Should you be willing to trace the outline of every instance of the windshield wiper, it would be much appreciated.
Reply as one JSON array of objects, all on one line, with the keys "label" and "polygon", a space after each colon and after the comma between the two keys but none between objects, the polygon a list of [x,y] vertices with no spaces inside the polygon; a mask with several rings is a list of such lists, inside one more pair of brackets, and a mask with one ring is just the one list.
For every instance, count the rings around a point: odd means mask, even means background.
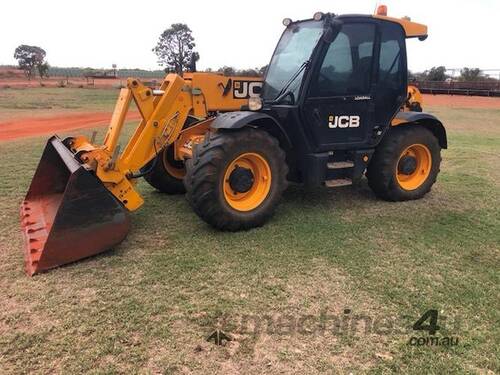
[{"label": "windshield wiper", "polygon": [[279,103],[282,99],[288,95],[289,95],[289,90],[288,90],[291,85],[301,73],[309,64],[311,60],[306,60],[301,64],[297,70],[285,84],[283,87],[276,96],[271,102],[273,104]]}]

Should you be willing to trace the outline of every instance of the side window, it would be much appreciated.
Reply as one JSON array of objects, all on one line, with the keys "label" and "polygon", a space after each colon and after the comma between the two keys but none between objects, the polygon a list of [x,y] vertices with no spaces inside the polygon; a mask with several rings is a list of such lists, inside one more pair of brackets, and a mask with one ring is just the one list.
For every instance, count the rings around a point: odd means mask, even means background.
[{"label": "side window", "polygon": [[389,80],[398,85],[401,77],[400,71],[400,67],[401,51],[398,41],[394,40],[388,40],[381,43],[380,55],[379,64],[379,74],[380,80],[385,81]]},{"label": "side window", "polygon": [[324,84],[327,79],[346,82],[349,76],[352,74],[353,68],[351,52],[349,39],[346,34],[340,33],[335,40],[330,46],[323,62],[320,73],[320,81]]},{"label": "side window", "polygon": [[313,80],[311,95],[317,97],[339,96],[348,95],[366,94],[370,91],[373,51],[373,44],[375,36],[375,25],[366,23],[345,24],[334,41],[330,45],[317,75]]},{"label": "side window", "polygon": [[404,41],[401,34],[401,30],[395,25],[390,25],[384,24],[381,29],[381,41],[379,63],[379,73],[378,78],[380,83],[388,88],[392,88],[396,89],[404,83],[404,79],[406,72],[406,68],[404,62],[404,47],[401,45]]}]

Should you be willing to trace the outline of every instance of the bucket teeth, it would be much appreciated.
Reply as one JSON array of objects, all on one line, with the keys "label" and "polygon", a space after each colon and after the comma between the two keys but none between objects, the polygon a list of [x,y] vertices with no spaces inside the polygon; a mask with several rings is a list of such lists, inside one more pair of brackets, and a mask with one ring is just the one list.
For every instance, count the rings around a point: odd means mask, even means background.
[{"label": "bucket teeth", "polygon": [[21,206],[21,226],[25,240],[25,265],[26,271],[29,275],[33,275],[36,271],[41,255],[41,251],[44,247],[47,240],[48,234],[47,226],[44,221],[44,216],[42,211],[36,201],[31,203],[25,200]]},{"label": "bucket teeth", "polygon": [[118,200],[112,195],[95,175],[76,160],[70,150],[67,149],[58,137],[52,137],[48,142],[38,166],[25,199],[20,207],[21,225],[24,241],[25,266],[27,274],[31,275],[102,252],[120,243],[127,235],[130,225],[129,213]]}]

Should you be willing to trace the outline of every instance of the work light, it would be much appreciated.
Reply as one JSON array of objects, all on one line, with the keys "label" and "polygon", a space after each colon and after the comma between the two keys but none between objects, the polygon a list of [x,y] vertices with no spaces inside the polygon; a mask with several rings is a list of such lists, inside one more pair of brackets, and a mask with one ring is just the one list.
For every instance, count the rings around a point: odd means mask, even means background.
[{"label": "work light", "polygon": [[316,12],[315,14],[314,12],[313,19],[316,21],[320,21],[324,16],[325,15],[321,12]]}]

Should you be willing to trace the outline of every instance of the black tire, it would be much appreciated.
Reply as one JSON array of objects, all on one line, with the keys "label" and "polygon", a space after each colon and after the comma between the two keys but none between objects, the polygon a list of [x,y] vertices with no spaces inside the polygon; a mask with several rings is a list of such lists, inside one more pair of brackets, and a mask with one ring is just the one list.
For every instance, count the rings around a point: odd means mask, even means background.
[{"label": "black tire", "polygon": [[[173,144],[159,152],[155,166],[151,172],[144,176],[144,179],[153,187],[160,192],[168,194],[182,194],[186,193],[183,181],[183,177],[185,174],[185,169],[184,162],[180,161],[174,159],[173,150]],[[194,117],[189,116],[184,124],[183,129],[187,128],[200,121]],[[154,161],[150,161],[144,168],[144,170],[150,169]],[[174,173],[169,173],[168,167]]]},{"label": "black tire", "polygon": [[[391,128],[377,148],[367,170],[368,183],[370,187],[379,198],[390,201],[401,201],[412,200],[421,198],[430,191],[432,186],[435,182],[440,169],[441,156],[440,153],[441,149],[437,139],[430,131],[422,126],[416,125],[407,125],[399,127]],[[409,147],[418,144],[423,145],[427,148],[431,156],[431,161],[429,174],[418,187],[412,190],[408,190],[403,188],[398,181],[397,176],[397,169],[401,154]]]},{"label": "black tire", "polygon": [[[151,172],[144,176],[144,178],[149,184],[162,193],[173,194],[185,194],[185,189],[182,178],[177,177],[170,173],[166,168],[165,163],[169,163],[171,168],[178,170],[180,174],[184,174],[184,163],[173,159],[173,146],[169,146],[169,147],[159,152],[154,168]],[[150,162],[144,169],[151,168],[152,162]]]},{"label": "black tire", "polygon": [[[263,225],[273,214],[283,192],[287,186],[286,178],[288,171],[284,152],[280,147],[278,141],[265,131],[249,128],[239,130],[211,132],[205,136],[204,142],[195,146],[192,159],[186,162],[186,177],[184,181],[187,192],[186,197],[196,214],[206,222],[218,229],[231,231],[244,230]],[[262,202],[256,207],[248,211],[234,209],[225,197],[224,189],[226,170],[234,160],[246,153],[253,153],[258,155],[266,161],[269,167],[271,175],[271,181],[269,191]]]}]

